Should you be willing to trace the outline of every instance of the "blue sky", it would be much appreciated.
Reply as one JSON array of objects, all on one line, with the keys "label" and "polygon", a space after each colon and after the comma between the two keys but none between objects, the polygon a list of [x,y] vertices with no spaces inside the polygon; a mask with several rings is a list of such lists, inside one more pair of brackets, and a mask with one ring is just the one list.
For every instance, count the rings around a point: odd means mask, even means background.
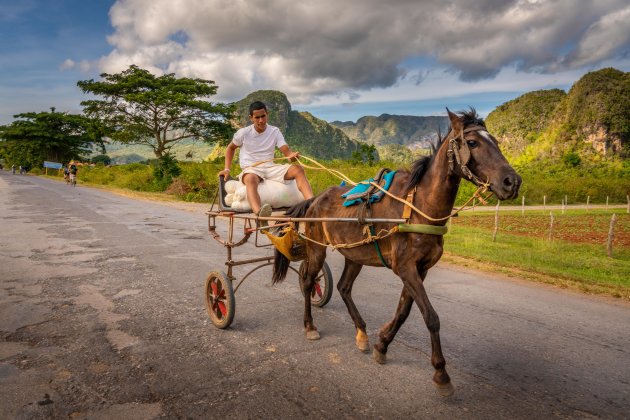
[{"label": "blue sky", "polygon": [[624,0],[479,0],[473,4],[465,0],[454,0],[447,5],[438,1],[324,0],[305,2],[266,0],[263,6],[252,7],[252,3],[221,0],[137,0],[109,1],[102,0],[14,1],[0,0],[0,124],[9,124],[16,113],[55,109],[79,114],[81,100],[87,99],[76,86],[77,80],[98,79],[101,72],[116,73],[134,64],[158,74],[168,72],[183,77],[199,77],[215,81],[220,88],[215,100],[235,101],[258,89],[275,89],[286,93],[294,109],[309,112],[322,119],[352,121],[364,115],[396,114],[411,115],[443,115],[446,107],[456,110],[474,106],[483,116],[502,103],[531,90],[557,88],[567,89],[586,72],[609,66],[630,71],[630,4]]}]

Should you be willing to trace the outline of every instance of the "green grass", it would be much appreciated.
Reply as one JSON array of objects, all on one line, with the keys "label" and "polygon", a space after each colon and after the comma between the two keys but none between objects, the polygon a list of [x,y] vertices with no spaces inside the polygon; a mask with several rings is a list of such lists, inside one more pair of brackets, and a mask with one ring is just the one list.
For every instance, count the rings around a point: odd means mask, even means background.
[{"label": "green grass", "polygon": [[619,297],[630,298],[630,248],[618,248],[613,251],[613,258],[608,258],[604,245],[579,244],[558,240],[551,241],[539,238],[515,235],[498,232],[496,243],[492,241],[492,230],[452,225],[449,232],[445,237],[445,253],[488,264],[496,265],[523,272],[529,272],[571,281],[576,286],[584,290],[604,292]]}]

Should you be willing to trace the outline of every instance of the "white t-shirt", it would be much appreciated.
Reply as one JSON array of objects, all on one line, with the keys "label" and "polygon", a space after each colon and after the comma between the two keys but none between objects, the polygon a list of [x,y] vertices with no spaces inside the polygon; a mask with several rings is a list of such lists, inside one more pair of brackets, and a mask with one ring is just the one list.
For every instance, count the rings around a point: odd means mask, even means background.
[{"label": "white t-shirt", "polygon": [[[241,148],[239,158],[240,165],[242,169],[255,163],[261,161],[269,160],[274,157],[275,147],[279,148],[287,144],[280,130],[274,126],[268,125],[263,133],[258,133],[255,129],[253,124],[240,129],[233,136],[232,143]],[[272,164],[270,161],[267,165]]]}]

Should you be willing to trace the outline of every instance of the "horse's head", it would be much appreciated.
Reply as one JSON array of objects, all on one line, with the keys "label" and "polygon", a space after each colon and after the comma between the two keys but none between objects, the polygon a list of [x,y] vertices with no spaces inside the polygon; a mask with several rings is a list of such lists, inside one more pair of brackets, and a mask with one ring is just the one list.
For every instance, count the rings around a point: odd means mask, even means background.
[{"label": "horse's head", "polygon": [[457,115],[446,109],[451,123],[451,131],[447,137],[449,166],[451,170],[477,185],[489,184],[489,188],[501,200],[517,198],[522,179],[509,164],[499,148],[497,140],[488,132],[482,119],[479,118],[474,110]]}]

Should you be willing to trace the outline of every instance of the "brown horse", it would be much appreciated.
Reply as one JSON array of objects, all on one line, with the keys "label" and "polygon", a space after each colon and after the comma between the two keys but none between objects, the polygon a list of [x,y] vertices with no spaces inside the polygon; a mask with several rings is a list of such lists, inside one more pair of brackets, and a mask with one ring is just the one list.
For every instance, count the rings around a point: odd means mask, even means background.
[{"label": "brown horse", "polygon": [[[408,224],[444,226],[453,208],[460,181],[466,179],[476,184],[489,184],[489,189],[501,200],[516,198],[522,179],[508,163],[499,149],[496,139],[488,133],[483,120],[479,118],[474,110],[455,114],[447,110],[451,124],[450,132],[439,143],[431,156],[424,157],[415,162],[411,171],[400,170],[396,174],[388,192],[403,199],[415,188],[412,204],[429,218],[413,211]],[[403,289],[394,318],[380,329],[378,343],[374,346],[373,355],[377,362],[385,364],[387,348],[408,316],[413,302],[418,305],[430,334],[432,351],[431,362],[435,369],[433,380],[441,394],[450,395],[453,390],[442,353],[439,333],[440,321],[428,298],[423,282],[429,269],[437,263],[443,253],[443,236],[437,234],[397,232],[378,241],[381,255],[373,243],[351,248],[339,248],[339,252],[345,257],[345,266],[337,287],[357,328],[356,344],[363,352],[369,349],[366,325],[352,299],[351,292],[353,283],[364,265],[382,267],[384,262],[403,281]],[[349,187],[332,187],[316,197],[298,204],[285,213],[292,217],[331,218],[357,217],[357,206],[344,207],[342,195]],[[358,242],[365,238],[365,228],[354,222],[306,222],[305,235],[319,243],[338,244]],[[304,325],[308,339],[319,339],[319,334],[312,318],[310,298],[315,279],[326,257],[326,247],[307,240],[306,251],[306,267],[302,279],[305,298]],[[400,219],[406,205],[386,195],[381,201],[371,205],[371,218]],[[273,283],[283,280],[288,268],[288,259],[276,251]],[[395,223],[374,223],[375,233],[393,228]]]}]

